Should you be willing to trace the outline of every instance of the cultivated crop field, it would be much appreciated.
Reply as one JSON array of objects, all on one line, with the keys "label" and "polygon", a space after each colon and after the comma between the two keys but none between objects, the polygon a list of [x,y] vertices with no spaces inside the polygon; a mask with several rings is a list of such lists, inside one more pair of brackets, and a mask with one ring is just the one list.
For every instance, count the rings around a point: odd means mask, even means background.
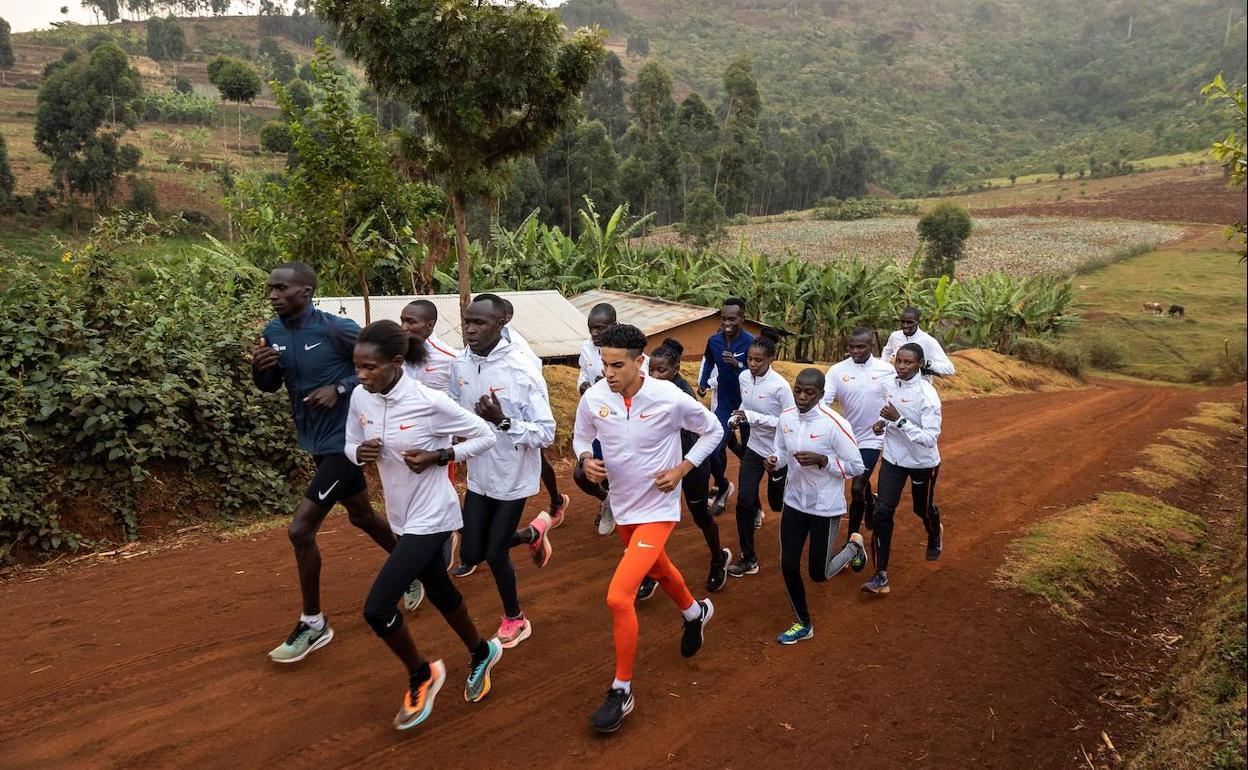
[{"label": "cultivated crop field", "polygon": [[[973,275],[999,271],[1015,276],[1069,273],[1082,267],[1112,260],[1116,255],[1180,239],[1186,232],[1181,226],[1120,220],[1094,220],[1052,217],[1018,216],[975,220],[975,227],[967,246],[967,256],[959,265],[960,274]],[[920,244],[916,234],[917,217],[898,217],[843,222],[810,220],[749,225],[729,228],[729,243],[744,241],[750,248],[772,254],[791,253],[818,261],[843,257],[884,258],[907,262]],[[653,237],[657,240],[674,239],[674,234],[663,233]]]}]

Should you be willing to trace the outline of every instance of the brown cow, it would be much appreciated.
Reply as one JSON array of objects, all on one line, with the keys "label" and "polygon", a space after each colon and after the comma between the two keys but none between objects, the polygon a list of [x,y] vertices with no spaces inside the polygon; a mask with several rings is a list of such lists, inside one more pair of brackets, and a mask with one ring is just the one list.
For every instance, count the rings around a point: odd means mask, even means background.
[{"label": "brown cow", "polygon": [[1143,302],[1143,311],[1147,313],[1152,313],[1156,315],[1161,315],[1165,312],[1165,308],[1161,303],[1155,302]]}]

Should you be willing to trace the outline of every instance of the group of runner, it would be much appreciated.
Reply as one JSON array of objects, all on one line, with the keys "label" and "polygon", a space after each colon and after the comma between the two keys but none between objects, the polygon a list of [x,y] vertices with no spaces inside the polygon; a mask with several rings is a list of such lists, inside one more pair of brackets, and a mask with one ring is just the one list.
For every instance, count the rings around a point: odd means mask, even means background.
[{"label": "group of runner", "polygon": [[[848,341],[850,356],[826,371],[804,368],[791,386],[773,367],[779,336],[768,329],[756,338],[745,329],[744,302],[730,297],[720,310],[720,329],[707,343],[696,389],[680,376],[683,345],[670,338],[646,354],[647,337],[634,326],[619,323],[612,305],[593,307],[581,356],[573,444],[576,485],[601,502],[595,521],[600,536],[616,531],[625,549],[606,591],[614,634],[615,673],[603,704],[589,718],[595,731],[613,732],[633,709],[632,677],[639,630],[635,605],[662,588],[682,615],[681,654],[695,656],[715,610],[711,598],[696,599],[664,548],[681,516],[681,495],[709,549],[708,594],[761,570],[754,538],[765,517],[760,491],[765,482],[766,506],[780,515],[781,574],[796,617],[776,641],[790,645],[814,635],[800,564],[805,549],[810,579],[822,583],[849,566],[857,572],[874,562],[874,573],[861,589],[872,594],[887,594],[893,515],[909,479],[914,510],[926,529],[928,560],[940,558],[943,530],[933,493],[939,470],[940,401],[929,377],[954,373],[938,341],[918,329],[919,311],[908,307],[885,349],[893,362],[873,355],[874,332],[855,328]],[[540,360],[511,322],[514,309],[503,297],[478,294],[463,312],[464,351],[436,339],[437,306],[423,299],[405,306],[398,322],[381,320],[364,327],[313,307],[316,276],[306,264],[291,261],[269,274],[269,298],[276,315],[251,353],[253,380],[265,392],[287,388],[300,448],[312,454],[317,470],[289,526],[302,592],[302,612],[289,636],[268,655],[277,663],[295,663],[331,641],[334,633],[320,606],[317,530],[334,505],[343,504],[351,521],[388,553],[364,603],[364,618],[405,667],[409,681],[394,726],[408,730],[427,719],[447,674],[446,665],[420,653],[398,607],[414,611],[426,596],[465,645],[470,660],[463,697],[473,703],[489,694],[491,671],[505,651],[530,638],[534,626],[522,610],[511,550],[524,547],[539,569],[553,557],[552,531],[565,521],[569,501],[543,451],[554,442],[555,422]],[[490,636],[474,621],[451,576],[466,577],[483,561],[489,564],[501,605],[500,626]],[[737,559],[721,541],[717,518],[736,493]],[[371,507],[363,468],[374,464],[383,486],[384,518]],[[525,502],[544,486],[551,505],[521,527]],[[462,506],[455,484],[454,463],[467,466]],[[740,456],[736,484],[728,479],[728,451]],[[864,524],[873,532],[869,555],[859,528]],[[840,521],[848,513],[847,538],[840,540]],[[869,478],[879,463],[878,495]]]}]

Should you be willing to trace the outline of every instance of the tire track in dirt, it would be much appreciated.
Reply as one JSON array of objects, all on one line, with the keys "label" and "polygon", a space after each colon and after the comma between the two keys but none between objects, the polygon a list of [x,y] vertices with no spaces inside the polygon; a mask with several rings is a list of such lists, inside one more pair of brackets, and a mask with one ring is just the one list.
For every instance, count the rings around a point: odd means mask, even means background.
[{"label": "tire track in dirt", "polygon": [[[762,573],[730,584],[715,600],[717,610],[702,654],[689,661],[678,656],[679,617],[661,592],[642,606],[636,711],[620,734],[604,739],[589,733],[585,722],[610,681],[612,653],[605,589],[619,552],[618,540],[592,534],[593,505],[577,494],[567,523],[555,533],[556,561],[541,573],[517,557],[522,602],[535,627],[533,638],[505,654],[486,702],[467,705],[460,694],[467,656],[428,606],[409,617],[422,649],[447,661],[448,680],[431,723],[405,735],[388,726],[403,686],[402,672],[357,614],[383,554],[335,513],[323,538],[325,603],[338,638],[300,666],[274,667],[263,655],[287,630],[297,599],[288,543],[280,529],[241,541],[201,543],[116,565],[99,565],[41,581],[0,585],[6,621],[0,632],[0,695],[10,707],[0,717],[0,765],[39,767],[100,766],[304,767],[480,764],[561,767],[603,760],[620,769],[663,764],[728,767],[835,763],[867,768],[918,766],[1044,767],[1064,765],[1069,715],[1081,696],[1062,683],[1068,668],[1053,634],[1027,602],[989,585],[1006,543],[1020,528],[1059,507],[1123,482],[1115,474],[1134,466],[1136,451],[1212,396],[1209,392],[1105,383],[1093,389],[947,403],[939,500],[947,525],[945,556],[933,565],[922,560],[922,531],[904,501],[897,517],[891,596],[871,602],[856,589],[865,575],[846,575],[808,589],[818,635],[808,644],[781,648],[773,638],[791,619],[778,569],[777,516],[770,513],[759,536]],[[705,580],[706,550],[695,527],[686,521],[673,538],[671,552],[693,586]],[[487,568],[459,584],[481,626],[491,628],[500,606]],[[725,545],[736,546],[731,512],[719,520]]]}]

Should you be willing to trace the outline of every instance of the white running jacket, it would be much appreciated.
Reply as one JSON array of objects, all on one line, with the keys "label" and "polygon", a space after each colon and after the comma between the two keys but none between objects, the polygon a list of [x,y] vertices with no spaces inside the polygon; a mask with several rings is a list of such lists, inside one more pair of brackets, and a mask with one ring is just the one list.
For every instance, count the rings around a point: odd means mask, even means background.
[{"label": "white running jacket", "polygon": [[739,374],[741,398],[741,409],[745,414],[750,427],[750,433],[746,447],[766,458],[772,451],[778,418],[783,411],[795,406],[791,387],[787,380],[770,366],[767,372],[762,378],[755,378],[747,368]]},{"label": "white running jacket", "polygon": [[885,403],[883,386],[887,381],[896,377],[896,372],[893,366],[883,359],[871,357],[864,363],[858,365],[850,357],[832,366],[825,376],[824,402],[829,404],[839,399],[845,418],[853,428],[854,437],[860,449],[882,449],[884,442],[883,436],[876,436],[871,428],[881,419],[880,412]]},{"label": "white running jacket", "polygon": [[[910,337],[906,337],[903,331],[899,330],[893,332],[889,337],[881,353],[881,358],[886,362],[890,362],[903,345],[909,343],[917,343],[924,349],[924,357],[929,367],[934,374],[942,376],[951,376],[955,374],[955,367],[943,349],[939,341],[920,328]],[[925,379],[931,379],[925,375]]]},{"label": "white running jacket", "polygon": [[462,514],[457,493],[445,469],[434,465],[417,474],[408,468],[402,456],[405,451],[414,449],[434,451],[451,446],[451,436],[458,436],[466,439],[454,447],[456,461],[471,458],[493,447],[497,440],[488,423],[457,405],[443,393],[428,388],[403,374],[387,394],[370,393],[361,386],[352,392],[346,428],[345,455],[358,466],[357,451],[362,442],[380,437],[382,446],[377,464],[383,487],[387,520],[395,535],[414,534],[422,535],[453,531],[462,527]]},{"label": "white running jacket", "polygon": [[461,406],[475,414],[475,406],[482,396],[492,393],[497,396],[505,416],[512,420],[510,428],[506,433],[490,425],[498,440],[494,448],[468,461],[467,485],[469,490],[497,500],[519,500],[533,495],[539,490],[541,449],[554,442],[555,422],[550,406],[546,382],[527,355],[503,336],[493,350],[482,358],[466,347],[454,361],[447,394]]},{"label": "white running jacket", "polygon": [[[627,402],[621,394],[612,392],[605,380],[595,383],[582,397],[578,406],[572,446],[578,456],[591,451],[593,440],[600,440],[610,486],[609,498],[616,522],[626,525],[679,520],[681,513],[681,484],[665,494],[655,484],[655,475],[677,466],[684,459],[696,467],[706,460],[722,439],[723,429],[714,415],[695,399],[691,398],[670,382],[644,377],[640,390]],[[681,430],[690,430],[701,437],[682,457]]]},{"label": "white running jacket", "polygon": [[938,466],[941,461],[937,445],[937,441],[941,433],[942,419],[941,403],[934,386],[916,373],[909,381],[903,381],[898,376],[885,383],[885,398],[897,408],[901,416],[897,421],[886,421],[883,457],[892,464],[907,468],[928,468]]},{"label": "white running jacket", "polygon": [[448,389],[453,361],[461,351],[439,340],[435,340],[432,335],[424,341],[425,361],[419,365],[404,363],[404,370],[406,374],[430,388],[445,393]]},{"label": "white running jacket", "polygon": [[[849,422],[825,404],[819,403],[804,413],[794,406],[781,414],[771,455],[776,457],[777,468],[789,467],[785,483],[784,504],[804,513],[825,517],[841,516],[846,512],[844,480],[862,474],[865,468]],[[795,454],[802,451],[819,453],[829,458],[826,467],[803,466],[792,459]]]}]

